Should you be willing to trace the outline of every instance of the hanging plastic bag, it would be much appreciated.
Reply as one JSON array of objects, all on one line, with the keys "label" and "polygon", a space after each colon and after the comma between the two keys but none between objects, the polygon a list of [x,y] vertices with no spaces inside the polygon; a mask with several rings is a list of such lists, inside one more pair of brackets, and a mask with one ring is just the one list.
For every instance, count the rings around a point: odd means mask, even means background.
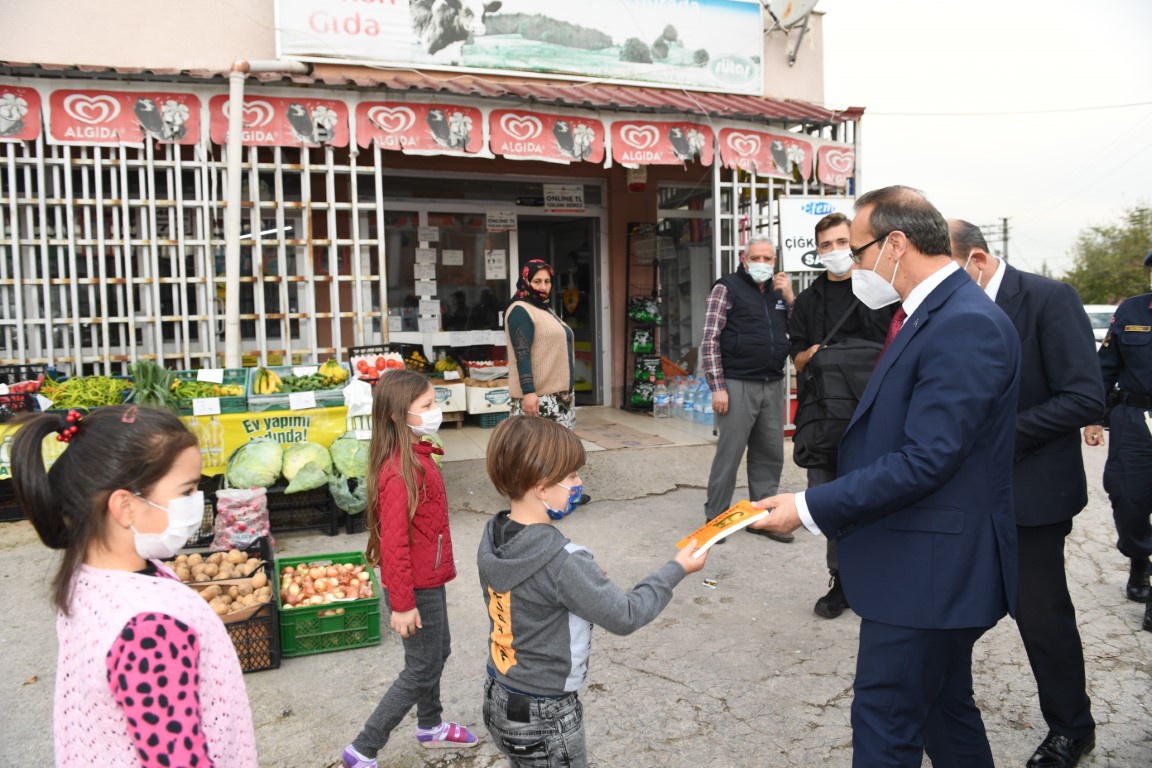
[{"label": "hanging plastic bag", "polygon": [[217,499],[213,541],[210,550],[217,551],[248,548],[257,538],[270,535],[270,524],[266,489],[261,487],[246,489],[221,489],[216,492]]}]

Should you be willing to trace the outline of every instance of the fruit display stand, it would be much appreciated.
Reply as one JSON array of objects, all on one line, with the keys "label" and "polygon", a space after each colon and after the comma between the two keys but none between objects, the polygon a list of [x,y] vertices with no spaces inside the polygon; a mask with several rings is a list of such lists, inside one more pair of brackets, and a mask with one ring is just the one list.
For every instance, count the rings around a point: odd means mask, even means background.
[{"label": "fruit display stand", "polygon": [[366,566],[373,592],[372,598],[339,601],[318,605],[287,607],[281,605],[280,614],[281,653],[285,657],[302,656],[375,645],[381,642],[381,603],[382,589],[374,568],[369,567],[359,551],[294,558],[283,558],[276,561],[276,570],[279,575],[286,566],[323,566],[346,563]]},{"label": "fruit display stand", "polygon": [[309,405],[321,408],[325,407],[340,406],[344,404],[343,388],[348,381],[348,369],[344,366],[339,366],[345,371],[345,379],[333,388],[293,392],[282,391],[271,393],[264,393],[259,391],[258,381],[262,371],[266,370],[283,380],[285,376],[308,377],[322,370],[320,365],[308,366],[281,366],[264,369],[258,368],[249,370],[247,392],[248,411],[254,412],[294,410],[306,410]]},{"label": "fruit display stand", "polygon": [[176,403],[181,415],[198,414],[202,415],[240,413],[247,411],[247,390],[249,371],[242,368],[233,369],[208,369],[177,371],[173,373],[178,382],[199,382],[210,387],[215,385],[230,388],[239,387],[239,394],[209,395],[193,398],[180,398]]},{"label": "fruit display stand", "polygon": [[437,406],[442,410],[444,423],[454,422],[458,429],[462,427],[464,416],[467,410],[466,387],[462,380],[450,381],[437,378],[431,380],[435,393]]}]

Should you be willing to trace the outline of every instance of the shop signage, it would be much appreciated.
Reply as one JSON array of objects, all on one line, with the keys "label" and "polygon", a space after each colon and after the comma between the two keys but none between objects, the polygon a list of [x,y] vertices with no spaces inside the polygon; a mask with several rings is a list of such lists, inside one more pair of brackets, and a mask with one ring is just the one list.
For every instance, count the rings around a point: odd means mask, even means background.
[{"label": "shop signage", "polygon": [[793,178],[795,173],[800,179],[809,180],[812,172],[813,146],[811,142],[795,135],[731,128],[722,128],[719,135],[720,153],[724,167],[736,168],[762,176]]},{"label": "shop signage", "polygon": [[829,213],[840,212],[852,218],[854,199],[846,197],[779,197],[780,237],[779,250],[780,268],[788,272],[823,271],[824,266],[817,256],[814,229],[817,222]]},{"label": "shop signage", "polygon": [[550,213],[569,213],[580,214],[585,213],[584,188],[581,184],[573,185],[543,184],[544,211]]},{"label": "shop signage", "polygon": [[0,87],[0,142],[34,140],[39,136],[41,123],[41,101],[39,93],[35,89],[5,85]]},{"label": "shop signage", "polygon": [[692,123],[633,121],[619,121],[612,124],[611,131],[613,160],[627,166],[650,165],[679,165],[696,160],[705,165],[711,165],[713,152],[713,133],[709,126]]},{"label": "shop signage", "polygon": [[489,117],[490,148],[495,153],[512,159],[533,160],[567,163],[582,161],[600,163],[604,160],[604,125],[594,117],[562,116],[518,110],[493,110]]},{"label": "shop signage", "polygon": [[490,233],[512,231],[516,231],[517,227],[517,213],[510,211],[489,211],[486,215],[486,231]]},{"label": "shop signage", "polygon": [[[243,132],[242,143],[246,146],[275,146],[330,145],[336,147],[346,146],[349,140],[348,121],[348,108],[342,101],[299,97],[286,98],[245,96],[243,110]],[[216,95],[209,102],[211,142],[222,145],[226,144],[231,103],[228,95]]]},{"label": "shop signage", "polygon": [[817,161],[817,178],[823,184],[842,188],[847,186],[849,180],[854,174],[854,165],[855,157],[853,148],[848,146],[830,145],[823,145],[818,148],[816,157]]},{"label": "shop signage", "polygon": [[760,0],[585,0],[575,3],[564,0],[458,0],[434,3],[430,0],[361,0],[357,2],[333,2],[329,0],[276,0],[278,56],[318,61],[362,62],[393,67],[517,73],[547,77],[587,78],[733,93],[760,94],[763,89],[763,25]]},{"label": "shop signage", "polygon": [[165,143],[196,144],[200,137],[200,100],[196,95],[185,93],[96,91],[92,90],[54,90],[49,97],[49,138],[53,143],[78,144],[140,144],[153,140]]},{"label": "shop signage", "polygon": [[364,102],[356,105],[357,141],[361,147],[369,147],[374,142],[385,149],[398,150],[411,154],[460,154],[480,152],[483,148],[483,116],[479,109],[460,105],[389,102]]}]

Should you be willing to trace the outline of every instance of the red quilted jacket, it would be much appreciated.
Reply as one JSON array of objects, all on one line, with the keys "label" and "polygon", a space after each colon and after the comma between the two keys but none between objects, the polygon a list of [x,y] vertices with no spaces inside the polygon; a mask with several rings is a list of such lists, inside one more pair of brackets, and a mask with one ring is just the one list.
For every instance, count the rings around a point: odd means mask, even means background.
[{"label": "red quilted jacket", "polygon": [[380,573],[393,611],[404,612],[416,607],[414,589],[434,588],[444,585],[456,576],[452,548],[445,488],[440,470],[431,455],[443,453],[440,449],[427,443],[419,442],[412,445],[424,470],[424,481],[418,492],[420,499],[414,516],[409,526],[407,492],[395,460],[386,461],[378,477],[378,515],[381,555]]}]

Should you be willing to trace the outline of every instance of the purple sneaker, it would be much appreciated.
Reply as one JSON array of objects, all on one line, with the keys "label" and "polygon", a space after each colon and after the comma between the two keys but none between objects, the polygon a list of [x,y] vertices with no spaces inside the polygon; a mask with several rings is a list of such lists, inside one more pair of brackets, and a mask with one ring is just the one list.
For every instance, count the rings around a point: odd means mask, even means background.
[{"label": "purple sneaker", "polygon": [[342,761],[345,768],[378,768],[378,764],[376,758],[365,758],[358,753],[351,745],[344,749],[342,756]]},{"label": "purple sneaker", "polygon": [[478,746],[478,738],[465,727],[453,722],[445,722],[435,729],[417,729],[417,741],[425,748],[468,748]]}]

